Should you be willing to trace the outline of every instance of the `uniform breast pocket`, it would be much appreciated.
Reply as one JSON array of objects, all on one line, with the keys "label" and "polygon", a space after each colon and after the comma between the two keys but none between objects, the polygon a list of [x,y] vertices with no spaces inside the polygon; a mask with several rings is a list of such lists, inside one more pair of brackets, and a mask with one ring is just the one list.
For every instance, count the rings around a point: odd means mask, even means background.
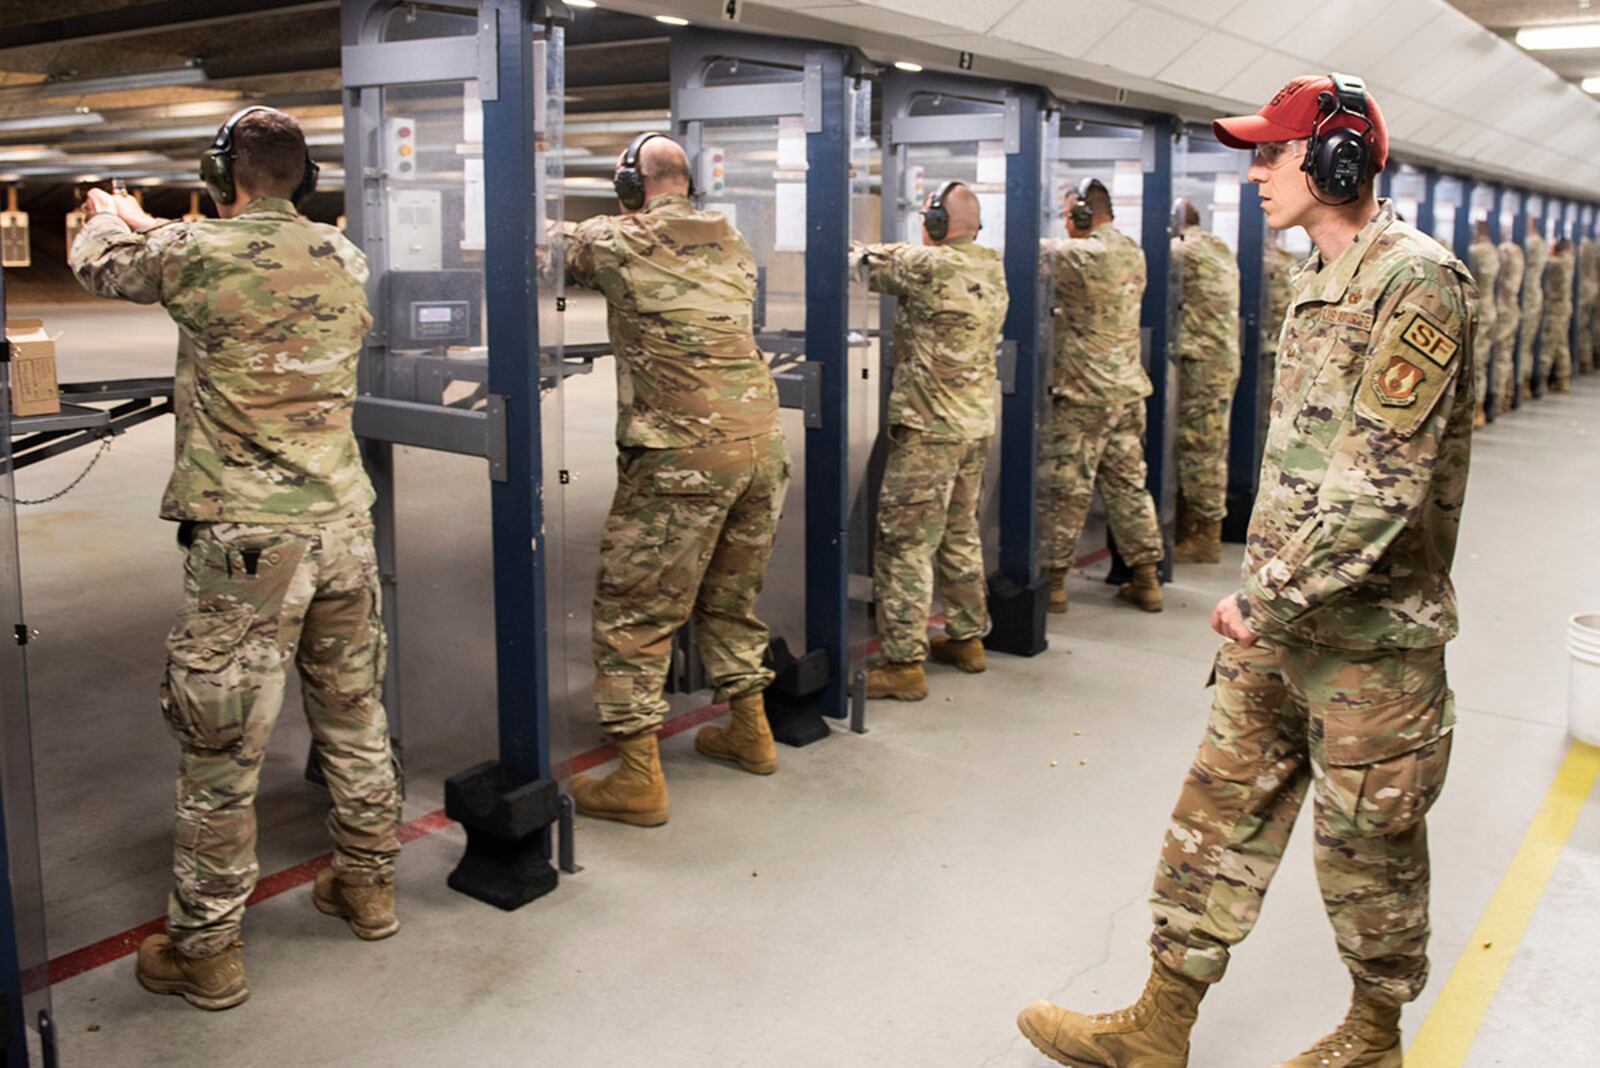
[{"label": "uniform breast pocket", "polygon": [[1292,395],[1294,425],[1301,434],[1323,445],[1331,442],[1349,410],[1365,364],[1369,338],[1367,332],[1347,327],[1329,329],[1311,342],[1302,344],[1304,366],[1299,387]]}]

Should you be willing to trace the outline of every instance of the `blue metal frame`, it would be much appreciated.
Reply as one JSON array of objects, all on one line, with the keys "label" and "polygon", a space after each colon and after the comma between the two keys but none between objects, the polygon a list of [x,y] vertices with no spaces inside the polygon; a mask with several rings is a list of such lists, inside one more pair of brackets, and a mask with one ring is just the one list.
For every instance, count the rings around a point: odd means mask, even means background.
[{"label": "blue metal frame", "polygon": [[1261,428],[1262,331],[1271,326],[1262,322],[1265,309],[1265,258],[1266,226],[1257,185],[1248,181],[1241,183],[1238,248],[1237,258],[1240,272],[1240,317],[1242,326],[1240,375],[1230,415],[1228,469],[1224,534],[1228,541],[1244,542],[1258,489],[1264,438]]},{"label": "blue metal frame", "polygon": [[1416,228],[1431,237],[1435,228],[1435,201],[1437,186],[1441,175],[1432,168],[1420,169],[1423,180],[1423,194],[1417,210]]},{"label": "blue metal frame", "polygon": [[[1501,216],[1506,190],[1502,183],[1491,183],[1493,198],[1488,218],[1488,227],[1491,240],[1497,247],[1504,240]],[[1499,346],[1491,343],[1488,363],[1486,396],[1484,400],[1484,409],[1487,421],[1491,423],[1497,419],[1499,414],[1494,384],[1496,379]],[[1495,295],[1491,292],[1489,299],[1494,301]]]},{"label": "blue metal frame", "polygon": [[497,703],[500,760],[512,785],[550,776],[548,622],[545,587],[538,309],[537,304],[537,174],[539,155],[536,141],[534,33],[537,0],[492,0],[484,7],[497,13],[499,91],[495,99],[483,101],[485,198],[486,217],[500,222],[487,228],[485,258],[489,393],[506,398],[506,479],[491,483],[491,522],[494,570]]},{"label": "blue metal frame", "polygon": [[[1148,468],[1147,484],[1155,501],[1164,536],[1168,529],[1168,519],[1174,508],[1173,494],[1167,491],[1169,456],[1166,448],[1169,398],[1169,363],[1173,328],[1170,286],[1172,261],[1169,232],[1173,193],[1174,151],[1178,120],[1170,116],[1156,116],[1147,121],[1144,136],[1146,166],[1143,184],[1142,219],[1143,247],[1147,268],[1147,280],[1141,312],[1141,328],[1148,332],[1149,344],[1147,371],[1153,388],[1147,403],[1146,457]],[[1172,560],[1169,544],[1160,569],[1163,581],[1171,578]]]},{"label": "blue metal frame", "polygon": [[1042,429],[1039,424],[1050,354],[1039,352],[1040,317],[1050,313],[1040,302],[1040,244],[1042,239],[1044,95],[1036,89],[1013,90],[1018,109],[1018,140],[1007,161],[1005,271],[1010,302],[1002,336],[1016,347],[1015,389],[1002,397],[999,570],[1018,585],[1028,587],[1038,576],[1038,461]]},{"label": "blue metal frame", "polygon": [[[1472,218],[1472,205],[1474,195],[1481,181],[1463,176],[1459,181],[1461,192],[1461,202],[1458,206],[1454,221],[1453,238],[1455,256],[1464,262],[1467,260],[1474,233]],[[1494,299],[1490,293],[1489,300]]]},{"label": "blue metal frame", "polygon": [[807,59],[821,64],[821,131],[807,133],[806,359],[822,364],[821,387],[822,426],[806,430],[806,637],[808,649],[825,649],[831,668],[818,710],[831,717],[846,718],[850,710],[848,577],[850,554],[848,351],[849,140],[844,53],[820,50]]},{"label": "blue metal frame", "polygon": [[[679,117],[679,98],[686,90],[698,88],[697,79],[706,62],[720,56],[806,68],[803,96],[807,123],[807,207],[805,361],[820,366],[820,425],[806,427],[804,442],[806,530],[805,535],[805,651],[820,651],[828,658],[828,682],[819,696],[818,711],[833,718],[848,718],[852,701],[849,583],[853,546],[850,539],[849,456],[848,250],[850,234],[850,133],[847,77],[851,72],[851,54],[845,50],[755,35],[688,30],[673,34],[671,61],[675,125],[682,136],[695,120]],[[687,136],[686,145],[692,155],[699,151],[698,136]]]}]

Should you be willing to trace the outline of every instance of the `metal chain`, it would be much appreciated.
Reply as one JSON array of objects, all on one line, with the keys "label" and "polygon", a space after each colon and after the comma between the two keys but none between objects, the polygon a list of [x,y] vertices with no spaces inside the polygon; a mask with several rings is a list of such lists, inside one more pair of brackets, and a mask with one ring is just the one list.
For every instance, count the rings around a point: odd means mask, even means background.
[{"label": "metal chain", "polygon": [[[101,439],[99,448],[81,473],[67,485],[56,493],[36,499],[16,499],[15,504],[27,506],[45,504],[61,499],[80,485],[110,448],[114,435],[108,434]],[[10,500],[0,493],[0,500]]]}]

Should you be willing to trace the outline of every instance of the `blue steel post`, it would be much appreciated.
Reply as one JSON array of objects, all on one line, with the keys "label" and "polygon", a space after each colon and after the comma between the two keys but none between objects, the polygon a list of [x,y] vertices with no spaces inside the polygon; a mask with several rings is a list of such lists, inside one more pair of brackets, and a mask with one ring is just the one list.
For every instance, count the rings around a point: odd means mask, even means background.
[{"label": "blue steel post", "polygon": [[[27,988],[22,971],[21,939],[18,932],[17,903],[13,894],[14,876],[11,866],[10,833],[4,802],[5,790],[4,777],[11,764],[0,758],[0,1001],[3,1005],[3,1017],[0,1021],[0,1038],[3,1042],[4,1068],[29,1068],[27,1009],[24,1003]],[[10,405],[9,361],[3,386],[0,390],[0,405]],[[4,320],[6,310],[4,273],[0,271],[0,323]],[[10,465],[10,449],[0,443],[0,453],[6,465]],[[8,420],[0,417],[0,432],[10,432]],[[0,716],[16,714],[16,710],[0,708]],[[5,522],[14,523],[14,516],[7,514]],[[8,344],[0,337],[0,345]]]},{"label": "blue steel post", "polygon": [[1568,329],[1569,375],[1577,370],[1575,362],[1577,350],[1578,320],[1576,313],[1579,306],[1579,295],[1582,279],[1578,268],[1579,236],[1581,232],[1580,213],[1585,209],[1576,202],[1570,202],[1566,209],[1566,236],[1571,244],[1569,252],[1574,264],[1572,288],[1572,306],[1574,313],[1570,320]]},{"label": "blue steel post", "polygon": [[[1520,247],[1525,247],[1529,221],[1527,204],[1528,194],[1525,190],[1519,193],[1517,211],[1513,218],[1512,240]],[[1514,410],[1521,408],[1521,345],[1515,340],[1511,346],[1513,367],[1510,408]],[[1525,322],[1519,325],[1519,337],[1522,330],[1530,329]],[[1520,306],[1520,290],[1516,297]],[[1528,283],[1524,278],[1524,286]]]},{"label": "blue steel post", "polygon": [[[1144,130],[1145,166],[1142,209],[1143,248],[1147,266],[1147,282],[1142,305],[1141,326],[1149,335],[1148,371],[1153,391],[1147,402],[1146,454],[1148,466],[1148,486],[1154,498],[1163,528],[1171,510],[1165,489],[1170,459],[1168,445],[1169,354],[1171,327],[1170,275],[1172,263],[1169,229],[1173,193],[1174,151],[1177,120],[1169,115],[1151,119]],[[1161,567],[1162,580],[1171,579],[1171,551],[1166,552]]]},{"label": "blue steel post", "polygon": [[1000,571],[1020,586],[1028,588],[1037,576],[1037,486],[1040,428],[1037,421],[1047,355],[1038,351],[1040,307],[1039,294],[1041,220],[1043,207],[1041,99],[1037,91],[1018,92],[1020,134],[1018,148],[1008,159],[1006,185],[1006,235],[1005,266],[1010,304],[1004,326],[1004,338],[1016,344],[1015,392],[1002,398],[1002,431],[1000,473]]},{"label": "blue steel post", "polygon": [[1435,203],[1437,187],[1440,177],[1438,172],[1430,168],[1422,172],[1424,191],[1417,210],[1416,228],[1431,237],[1434,233],[1435,225]]},{"label": "blue steel post", "polygon": [[1460,183],[1460,199],[1455,216],[1453,239],[1455,256],[1466,263],[1468,259],[1468,252],[1473,239],[1474,229],[1472,218],[1472,206],[1474,194],[1480,182],[1471,178],[1461,178]]},{"label": "blue steel post", "polygon": [[1240,278],[1241,366],[1230,417],[1226,513],[1222,530],[1226,541],[1244,543],[1258,487],[1262,446],[1261,421],[1262,331],[1280,326],[1262,322],[1264,303],[1265,220],[1257,185],[1246,181],[1241,187],[1238,247]]},{"label": "blue steel post", "polygon": [[1496,183],[1492,186],[1493,194],[1493,199],[1488,221],[1491,240],[1497,245],[1508,238],[1503,232],[1502,215],[1506,190],[1502,184]]},{"label": "blue steel post", "polygon": [[547,627],[544,566],[539,349],[536,292],[537,166],[534,105],[534,0],[493,0],[484,10],[498,17],[498,95],[483,102],[486,217],[493,222],[487,229],[485,257],[489,393],[506,398],[506,480],[491,482],[491,494],[499,745],[499,758],[512,785],[548,777],[550,769]]},{"label": "blue steel post", "polygon": [[824,51],[808,58],[821,66],[821,131],[807,134],[807,235],[805,270],[807,360],[821,364],[821,427],[806,430],[806,646],[826,651],[831,669],[818,711],[838,719],[848,715],[851,682],[848,613],[849,364],[847,342],[849,203],[849,137],[846,125],[844,53]]}]

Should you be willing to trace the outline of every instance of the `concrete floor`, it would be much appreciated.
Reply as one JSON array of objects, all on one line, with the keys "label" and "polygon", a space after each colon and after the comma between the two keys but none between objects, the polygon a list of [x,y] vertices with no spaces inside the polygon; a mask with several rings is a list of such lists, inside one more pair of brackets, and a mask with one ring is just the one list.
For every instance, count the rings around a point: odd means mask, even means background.
[{"label": "concrete floor", "polygon": [[[314,911],[303,888],[252,908],[246,927],[252,1001],[214,1016],[139,990],[126,957],[57,985],[53,992],[66,1066],[269,1064],[600,1066],[1023,1066],[1044,1064],[1013,1028],[1016,1009],[1040,995],[1092,1010],[1119,1006],[1135,994],[1145,969],[1146,891],[1163,827],[1209,706],[1203,684],[1216,644],[1205,617],[1237,580],[1232,565],[1181,567],[1160,617],[1121,608],[1092,572],[1073,579],[1073,613],[1050,619],[1052,649],[1034,660],[997,657],[983,677],[932,668],[933,697],[921,705],[871,706],[868,731],[782,754],[781,774],[762,780],[699,760],[686,733],[664,746],[675,814],[659,831],[580,821],[581,874],[518,913],[503,914],[444,887],[464,840],[453,825],[408,845],[399,880],[405,928],[397,938],[369,946]],[[170,528],[153,517],[170,458],[170,423],[161,420],[124,436],[84,485],[60,503],[19,512],[28,621],[43,634],[29,650],[51,952],[58,956],[156,917],[164,905],[173,750],[152,699],[180,571]],[[1405,1022],[1414,1032],[1464,947],[1565,753],[1566,615],[1600,605],[1597,420],[1600,380],[1582,379],[1571,396],[1547,398],[1479,435],[1457,569],[1465,629],[1449,658],[1461,714],[1452,779],[1434,815],[1434,982]],[[492,751],[487,543],[482,462],[413,455],[402,464],[402,605],[411,605],[401,636],[411,819],[440,807],[442,778]],[[1272,1063],[1302,1048],[1341,1015],[1348,987],[1321,909],[1301,832],[1255,934],[1204,1008],[1192,1063],[1220,1068]],[[1600,880],[1600,797],[1591,797],[1466,1064],[1592,1065],[1600,1015],[1593,1002]],[[308,737],[293,698],[275,736],[260,805],[262,871],[276,872],[325,852],[320,795],[298,779]],[[45,313],[66,325],[62,377],[162,373],[172,332],[160,314],[95,304]],[[568,606],[581,637],[592,565],[583,561],[598,473],[569,511]],[[77,474],[82,452],[19,473],[22,497],[51,492]],[[582,402],[567,431],[605,441],[610,425]],[[563,747],[586,749],[594,734],[575,712]],[[567,659],[580,674],[586,645],[571,638]]]}]

